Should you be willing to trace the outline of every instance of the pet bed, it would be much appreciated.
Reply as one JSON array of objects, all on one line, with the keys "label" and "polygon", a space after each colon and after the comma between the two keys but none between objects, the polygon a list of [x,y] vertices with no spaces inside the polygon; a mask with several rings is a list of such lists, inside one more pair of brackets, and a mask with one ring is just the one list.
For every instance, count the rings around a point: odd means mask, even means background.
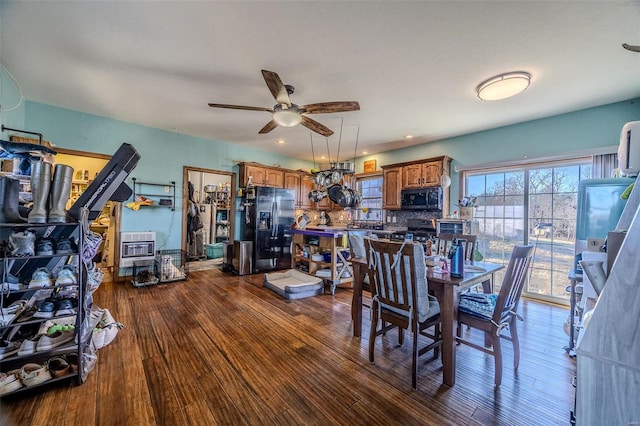
[{"label": "pet bed", "polygon": [[311,276],[297,270],[292,269],[284,272],[268,273],[264,275],[264,285],[286,299],[292,300],[315,296],[324,293],[324,283],[322,279],[317,277]]}]

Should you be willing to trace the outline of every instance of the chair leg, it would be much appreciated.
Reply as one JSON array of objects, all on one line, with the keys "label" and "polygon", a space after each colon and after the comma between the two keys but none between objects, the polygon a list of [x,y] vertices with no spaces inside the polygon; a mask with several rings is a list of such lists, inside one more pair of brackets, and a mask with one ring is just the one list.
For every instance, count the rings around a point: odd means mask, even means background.
[{"label": "chair leg", "polygon": [[499,337],[494,334],[492,334],[491,340],[493,344],[493,353],[495,360],[495,386],[500,386],[502,378],[502,366],[503,368],[500,337]]},{"label": "chair leg", "polygon": [[369,361],[374,364],[374,354],[375,340],[377,333],[378,315],[377,304],[374,302],[372,305],[373,309],[372,310],[372,317],[370,330],[369,345]]},{"label": "chair leg", "polygon": [[398,326],[398,342],[399,346],[402,346],[404,341],[404,329]]},{"label": "chair leg", "polygon": [[510,322],[509,328],[513,346],[514,354],[514,368],[517,369],[519,365],[520,352],[518,335],[516,325],[516,320],[514,317]]},{"label": "chair leg", "polygon": [[419,333],[414,329],[413,338],[412,361],[412,388],[417,391],[417,381],[418,359],[418,339]]},{"label": "chair leg", "polygon": [[[440,324],[436,324],[435,326],[434,324],[434,331],[435,341],[441,340],[442,339],[441,332]],[[440,347],[439,345],[434,347],[434,358],[438,358],[440,354]]]}]

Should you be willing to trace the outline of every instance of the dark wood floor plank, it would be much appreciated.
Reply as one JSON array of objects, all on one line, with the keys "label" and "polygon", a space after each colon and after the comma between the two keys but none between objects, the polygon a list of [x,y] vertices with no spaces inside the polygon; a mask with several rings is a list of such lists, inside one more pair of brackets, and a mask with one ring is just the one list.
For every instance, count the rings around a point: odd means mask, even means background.
[{"label": "dark wood floor plank", "polygon": [[[398,346],[395,330],[376,340],[374,365],[368,362],[369,311],[363,310],[363,338],[352,337],[351,289],[345,288],[308,299],[289,301],[262,287],[262,275],[236,277],[214,270],[193,272],[188,281],[136,289],[129,284],[104,283],[94,296],[97,306],[109,308],[117,320],[126,324],[112,344],[99,351],[97,365],[83,386],[58,387],[32,394],[17,395],[0,400],[0,425],[42,424],[43,415],[59,424],[134,425],[173,424],[210,425],[270,424],[283,425],[303,424],[332,425],[352,424],[523,425],[568,424],[574,393],[569,381],[575,372],[575,361],[567,357],[563,349],[568,339],[562,328],[568,309],[550,304],[523,300],[521,308],[526,320],[518,325],[521,342],[520,369],[512,369],[513,352],[508,342],[504,342],[504,374],[501,388],[493,387],[493,358],[465,345],[457,348],[458,368],[456,385],[451,388],[442,385],[442,366],[440,360],[419,359],[418,391],[411,390],[411,335],[407,335],[403,347]],[[370,295],[364,294],[365,303],[370,303]]]}]

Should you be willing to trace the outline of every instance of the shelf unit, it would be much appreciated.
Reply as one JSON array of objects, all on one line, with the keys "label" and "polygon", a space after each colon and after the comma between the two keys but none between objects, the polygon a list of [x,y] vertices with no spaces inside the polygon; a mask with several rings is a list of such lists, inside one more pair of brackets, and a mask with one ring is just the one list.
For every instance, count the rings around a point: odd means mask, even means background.
[{"label": "shelf unit", "polygon": [[[53,356],[75,356],[77,360],[77,368],[60,377],[53,376],[44,382],[31,386],[23,386],[2,396],[28,391],[68,379],[75,379],[79,385],[86,376],[83,354],[90,351],[92,327],[82,327],[89,317],[90,301],[86,300],[86,272],[81,256],[83,252],[82,241],[82,227],[76,223],[52,224],[22,224],[0,224],[0,240],[7,241],[15,233],[34,233],[36,238],[50,238],[54,241],[63,238],[71,238],[78,242],[74,252],[67,254],[37,255],[24,257],[12,256],[5,253],[0,259],[0,272],[3,284],[9,282],[9,276],[17,277],[21,288],[16,290],[0,288],[3,309],[15,302],[26,301],[26,307],[21,313],[12,318],[5,314],[4,321],[0,322],[0,340],[12,342],[16,344],[36,336],[46,321],[61,324],[70,324],[74,326],[75,334],[71,340],[48,350],[35,351],[31,353],[22,355],[15,353],[7,355],[0,360],[0,372],[7,373],[17,370],[32,362],[44,367]],[[67,298],[72,300],[75,306],[76,314],[57,315],[55,310],[50,318],[28,317],[29,308],[36,309],[48,297],[54,298]],[[52,273],[54,285],[49,287],[29,288],[29,283],[35,271],[40,268],[45,268]],[[77,284],[55,285],[55,276],[64,265],[74,265],[77,275]]]},{"label": "shelf unit", "polygon": [[[140,181],[136,178],[132,176],[133,188],[133,200],[137,201],[139,197],[144,197],[151,200],[154,203],[150,205],[141,204],[141,207],[156,207],[168,208],[175,212],[176,196],[176,188],[175,181],[171,181],[168,183],[146,182]],[[168,200],[168,204],[160,204],[161,200]],[[165,192],[160,192],[162,187]]]},{"label": "shelf unit", "polygon": [[[293,236],[292,243],[293,247],[292,254],[292,264],[297,269],[310,275],[317,276],[324,279],[330,286],[332,295],[335,294],[335,288],[339,285],[353,282],[353,274],[350,263],[343,253],[348,252],[348,248],[342,245],[343,235],[324,232],[304,231],[298,231],[292,230]],[[312,260],[313,254],[319,254],[325,252],[330,253],[331,262]],[[318,274],[322,269],[329,272]]]}]

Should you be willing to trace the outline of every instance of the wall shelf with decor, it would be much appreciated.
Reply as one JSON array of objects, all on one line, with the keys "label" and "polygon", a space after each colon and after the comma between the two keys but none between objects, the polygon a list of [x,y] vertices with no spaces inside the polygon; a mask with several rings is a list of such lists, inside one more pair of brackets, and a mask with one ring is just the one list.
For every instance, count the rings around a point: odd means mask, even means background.
[{"label": "wall shelf with decor", "polygon": [[133,199],[135,203],[139,203],[139,206],[144,207],[158,207],[169,208],[173,211],[175,211],[176,192],[175,181],[171,181],[167,183],[147,182],[139,181],[136,177],[132,178],[133,186]]}]

